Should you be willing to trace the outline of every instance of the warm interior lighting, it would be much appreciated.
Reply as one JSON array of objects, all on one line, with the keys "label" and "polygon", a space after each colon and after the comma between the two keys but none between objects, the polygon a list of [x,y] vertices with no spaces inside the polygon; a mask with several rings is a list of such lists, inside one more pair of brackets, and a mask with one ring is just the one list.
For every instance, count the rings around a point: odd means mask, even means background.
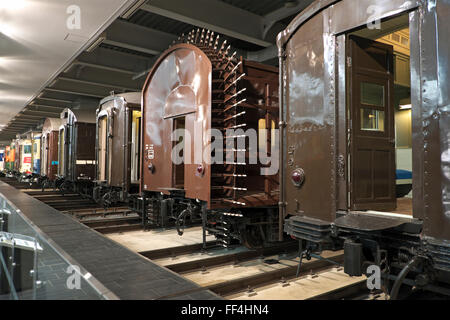
[{"label": "warm interior lighting", "polygon": [[412,107],[412,105],[411,104],[408,104],[404,105],[400,105],[400,110],[404,110],[411,109]]},{"label": "warm interior lighting", "polygon": [[25,0],[0,0],[0,9],[12,9],[10,10],[20,9],[24,7],[26,2]]}]

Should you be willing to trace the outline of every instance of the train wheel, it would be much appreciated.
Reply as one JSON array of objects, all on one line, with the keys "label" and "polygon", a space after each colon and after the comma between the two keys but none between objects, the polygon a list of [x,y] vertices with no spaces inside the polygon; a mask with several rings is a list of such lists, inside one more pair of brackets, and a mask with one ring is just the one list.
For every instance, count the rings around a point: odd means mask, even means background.
[{"label": "train wheel", "polygon": [[244,245],[250,249],[258,249],[263,247],[264,243],[263,235],[259,226],[249,225],[247,225],[245,229],[242,232],[242,236],[241,234],[243,246]]}]

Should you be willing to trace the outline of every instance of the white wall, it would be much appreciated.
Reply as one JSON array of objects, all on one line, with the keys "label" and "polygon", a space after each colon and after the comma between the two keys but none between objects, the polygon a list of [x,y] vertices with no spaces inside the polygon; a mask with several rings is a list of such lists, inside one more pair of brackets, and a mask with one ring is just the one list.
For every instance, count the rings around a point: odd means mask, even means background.
[{"label": "white wall", "polygon": [[400,169],[412,171],[412,150],[413,149],[409,148],[402,149],[396,149],[396,159],[397,169]]}]

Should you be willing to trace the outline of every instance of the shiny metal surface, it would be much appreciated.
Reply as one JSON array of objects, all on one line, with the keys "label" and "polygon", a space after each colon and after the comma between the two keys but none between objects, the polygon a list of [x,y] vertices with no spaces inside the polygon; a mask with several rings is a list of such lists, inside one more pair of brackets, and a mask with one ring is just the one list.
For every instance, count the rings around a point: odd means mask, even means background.
[{"label": "shiny metal surface", "polygon": [[[171,136],[173,129],[173,118],[185,116],[186,131],[190,133],[192,138],[190,147],[191,153],[190,164],[185,164],[184,175],[186,197],[205,201],[209,201],[210,197],[211,174],[210,165],[200,157],[194,157],[194,141],[197,141],[197,148],[201,148],[200,152],[206,148],[209,143],[209,139],[206,133],[211,127],[211,114],[212,66],[206,54],[195,46],[188,44],[178,44],[165,51],[157,62],[147,78],[143,91],[143,132],[142,147],[143,155],[141,179],[141,191],[158,191],[169,195],[168,189],[172,188],[173,166],[171,155],[172,149]],[[204,173],[201,177],[195,174],[198,165],[203,165]],[[152,173],[148,168],[151,163],[154,169]]]},{"label": "shiny metal surface", "polygon": [[[413,216],[424,221],[423,235],[439,238],[450,239],[450,138],[449,129],[450,117],[449,96],[450,88],[449,69],[450,51],[449,47],[450,29],[448,23],[450,15],[450,3],[444,0],[418,1],[407,1],[403,0],[385,1],[366,0],[358,1],[344,0],[340,1],[318,0],[296,17],[278,37],[281,76],[281,123],[286,122],[286,129],[281,139],[283,149],[281,159],[287,164],[281,171],[283,185],[280,203],[280,208],[286,205],[286,214],[305,215],[331,222],[335,220],[336,208],[348,209],[346,195],[348,166],[347,162],[346,137],[347,124],[345,113],[347,79],[345,73],[346,68],[345,35],[371,21],[396,17],[400,14],[410,14],[412,120],[413,132]],[[289,182],[291,171],[298,167],[304,169],[306,177],[304,185],[299,191]],[[367,10],[373,4],[377,9],[376,14]]]},{"label": "shiny metal surface", "polygon": [[286,129],[285,133],[287,152],[287,163],[285,175],[285,179],[289,180],[293,171],[299,168],[304,170],[306,178],[301,190],[297,188],[291,183],[285,181],[287,213],[300,215],[314,213],[314,217],[327,221],[333,221],[335,212],[334,191],[334,178],[335,174],[334,161],[334,104],[328,103],[334,98],[328,94],[334,94],[332,79],[334,73],[333,64],[333,51],[324,49],[327,43],[324,39],[323,15],[316,15],[303,25],[300,32],[295,33],[287,44],[286,49],[286,103]]},{"label": "shiny metal surface", "polygon": [[[78,109],[74,110],[67,108],[61,112],[61,122],[60,131],[64,128],[64,164],[61,163],[61,159],[58,159],[58,166],[62,166],[63,170],[58,173],[70,181],[74,181],[83,176],[93,180],[95,177],[95,109]],[[58,147],[62,147],[60,142]]]},{"label": "shiny metal surface", "polygon": [[[131,120],[133,110],[141,110],[141,92],[131,92],[129,93],[119,94],[108,97],[102,100],[97,111],[97,138],[98,136],[98,127],[99,119],[105,116],[107,117],[107,131],[109,134],[107,138],[106,155],[104,166],[106,166],[106,185],[114,187],[119,187],[128,190],[131,182],[130,152],[131,136]],[[99,159],[98,141],[97,140],[96,155],[97,163],[98,163]],[[97,165],[96,176],[97,181],[99,179],[98,164]]]},{"label": "shiny metal surface", "polygon": [[[238,147],[236,140],[247,134],[256,133],[261,123],[271,130],[277,128],[278,118],[278,69],[255,62],[235,58],[235,55],[228,55],[229,48],[218,49],[218,37],[214,40],[209,31],[202,31],[198,30],[195,37],[195,29],[184,41],[191,42],[177,44],[166,51],[157,63],[147,79],[143,92],[143,151],[141,192],[151,191],[169,194],[173,189],[184,190],[186,198],[206,201],[208,209],[237,207],[248,208],[259,206],[274,206],[278,201],[278,176],[265,169],[267,164],[253,163],[244,156],[249,153],[250,144]],[[172,148],[180,143],[178,139],[172,139],[173,130],[179,128],[185,128],[184,162],[178,166],[172,162]],[[226,146],[223,141],[214,140],[209,132],[225,134],[238,129],[230,135],[233,141]],[[221,154],[220,160],[212,165],[211,152],[213,147],[215,155]],[[265,146],[272,152],[271,136],[267,136]],[[211,148],[212,140],[215,145]],[[203,41],[205,34],[207,41]]]},{"label": "shiny metal surface", "polygon": [[57,174],[58,162],[58,141],[59,129],[61,125],[62,120],[58,118],[47,118],[43,125],[41,143],[41,175],[46,176],[51,180],[55,178]]}]

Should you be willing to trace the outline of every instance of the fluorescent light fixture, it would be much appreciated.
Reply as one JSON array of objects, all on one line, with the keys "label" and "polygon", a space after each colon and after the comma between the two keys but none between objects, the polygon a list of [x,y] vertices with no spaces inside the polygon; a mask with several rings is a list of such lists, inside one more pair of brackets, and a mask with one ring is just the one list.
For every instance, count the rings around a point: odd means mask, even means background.
[{"label": "fluorescent light fixture", "polygon": [[289,0],[285,2],[284,5],[285,8],[292,8],[296,6],[297,6],[298,2],[297,4],[297,1],[293,0]]},{"label": "fluorescent light fixture", "polygon": [[106,35],[107,34],[103,33],[86,49],[86,52],[91,52],[95,50],[105,39],[106,41]]},{"label": "fluorescent light fixture", "polygon": [[26,2],[25,0],[0,0],[0,9],[9,9],[11,10],[20,9],[24,7]]},{"label": "fluorescent light fixture", "polygon": [[124,19],[127,19],[133,15],[147,0],[138,0],[135,4],[130,7],[121,17]]},{"label": "fluorescent light fixture", "polygon": [[400,105],[400,110],[407,110],[412,108],[412,105],[411,104],[407,104],[405,105]]}]

